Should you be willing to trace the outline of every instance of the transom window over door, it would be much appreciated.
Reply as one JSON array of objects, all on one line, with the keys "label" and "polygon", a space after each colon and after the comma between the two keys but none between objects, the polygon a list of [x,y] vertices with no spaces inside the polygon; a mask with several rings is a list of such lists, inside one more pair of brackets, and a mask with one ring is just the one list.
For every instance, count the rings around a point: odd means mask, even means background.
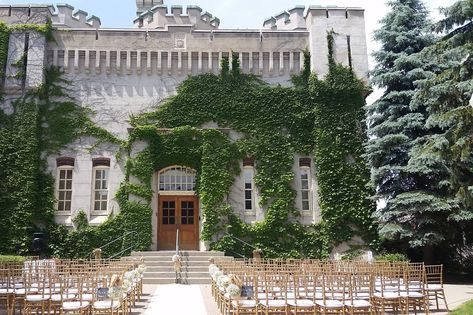
[{"label": "transom window over door", "polygon": [[174,191],[191,192],[195,191],[196,181],[196,171],[190,168],[178,166],[174,166],[163,170],[159,174],[159,192]]}]

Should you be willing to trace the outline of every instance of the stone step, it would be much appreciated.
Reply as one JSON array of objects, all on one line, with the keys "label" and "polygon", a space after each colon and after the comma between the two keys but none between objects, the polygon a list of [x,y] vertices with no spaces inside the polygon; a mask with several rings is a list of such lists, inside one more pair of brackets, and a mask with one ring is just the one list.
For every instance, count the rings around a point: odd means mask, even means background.
[{"label": "stone step", "polygon": [[[145,257],[144,260],[145,264],[148,265],[152,263],[157,264],[161,263],[162,264],[168,264],[166,263],[172,264],[172,257],[167,257],[164,256],[160,257]],[[182,257],[182,263],[203,264],[209,264],[209,258],[211,257]],[[230,260],[231,258],[222,257],[222,259],[228,259]]]},{"label": "stone step", "polygon": [[[175,283],[175,277],[169,278],[171,277],[166,277],[168,278],[144,278],[143,281],[144,284],[170,284]],[[208,284],[212,283],[210,277],[203,277],[201,278],[195,278],[181,279],[181,283],[184,284]]]},{"label": "stone step", "polygon": [[[174,272],[174,268],[172,265],[166,266],[152,266],[148,265],[146,269],[146,271],[153,272]],[[208,272],[208,264],[204,266],[188,265],[189,266],[183,265],[181,268],[186,271],[197,272]]]},{"label": "stone step", "polygon": [[[150,277],[151,278],[168,278],[175,275],[175,272],[150,272],[146,271],[144,274],[144,278]],[[208,272],[189,272],[181,271],[181,277],[184,278],[201,278],[210,277],[210,276]]]},{"label": "stone step", "polygon": [[[145,252],[133,252],[130,257],[142,257],[147,268],[144,274],[143,283],[148,284],[171,284],[176,282],[175,272],[172,261],[175,251],[147,251]],[[180,253],[182,260],[182,267],[180,275],[180,283],[185,284],[211,284],[211,279],[208,272],[209,260],[212,257],[220,259],[233,259],[232,257],[224,256],[224,252],[210,252],[188,251],[181,251]]]}]

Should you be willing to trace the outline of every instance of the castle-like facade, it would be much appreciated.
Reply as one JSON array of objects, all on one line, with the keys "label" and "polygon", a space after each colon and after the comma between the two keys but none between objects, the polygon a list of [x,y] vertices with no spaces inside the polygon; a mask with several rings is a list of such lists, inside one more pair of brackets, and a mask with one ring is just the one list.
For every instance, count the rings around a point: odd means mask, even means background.
[{"label": "castle-like facade", "polygon": [[[99,18],[65,4],[51,5],[0,5],[0,20],[8,24],[23,23],[44,23],[48,18],[52,20],[54,41],[47,42],[44,37],[34,33],[14,32],[10,35],[4,89],[8,95],[14,95],[22,88],[14,78],[19,70],[12,65],[28,50],[24,88],[32,88],[41,84],[45,67],[53,65],[62,68],[66,78],[73,83],[71,88],[77,101],[93,110],[95,122],[118,137],[126,140],[130,126],[128,122],[130,115],[149,111],[174,94],[180,83],[190,75],[219,72],[222,58],[231,57],[233,52],[238,53],[242,72],[257,75],[270,84],[291,85],[291,75],[301,72],[304,58],[303,51],[307,49],[311,55],[311,70],[322,76],[328,71],[327,54],[327,32],[333,30],[336,61],[352,68],[358,77],[367,78],[368,66],[364,14],[364,9],[333,7],[311,6],[307,8],[298,6],[262,21],[262,29],[220,29],[218,18],[196,6],[166,6],[162,0],[137,0],[137,12],[133,27],[116,29],[102,27]],[[56,222],[70,226],[76,211],[84,210],[91,225],[100,225],[111,215],[120,211],[114,196],[124,178],[124,162],[116,159],[116,148],[101,147],[90,150],[91,140],[85,138],[69,146],[56,155],[48,157],[48,167],[56,179]],[[198,212],[199,201],[194,193],[196,171],[180,165],[174,165],[155,174],[153,178],[153,249],[164,249],[166,235],[159,233],[164,224],[171,224],[170,211],[186,210],[188,223],[195,226],[197,239],[201,225]],[[302,211],[301,221],[306,225],[320,220],[314,165],[311,156],[295,156],[294,161],[294,188],[297,192],[296,206]],[[251,160],[240,161],[242,171],[235,181],[228,198],[238,215],[246,222],[260,221],[265,214],[258,204],[258,190],[252,179],[256,171]],[[205,244],[197,241],[194,249],[205,249]],[[201,128],[216,127],[210,124]]]}]

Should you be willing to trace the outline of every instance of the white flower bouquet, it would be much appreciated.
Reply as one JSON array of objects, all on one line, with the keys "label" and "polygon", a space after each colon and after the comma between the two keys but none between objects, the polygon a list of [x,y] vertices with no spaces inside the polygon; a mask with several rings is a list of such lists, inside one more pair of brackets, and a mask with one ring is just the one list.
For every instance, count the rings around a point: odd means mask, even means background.
[{"label": "white flower bouquet", "polygon": [[109,297],[114,300],[119,300],[123,298],[123,292],[124,294],[122,287],[115,286],[111,286],[113,287],[110,287],[108,293],[108,297]]},{"label": "white flower bouquet", "polygon": [[219,270],[215,272],[213,276],[212,275],[213,280],[217,282],[220,277],[223,276],[223,272]]},{"label": "white flower bouquet", "polygon": [[217,286],[222,289],[225,289],[230,283],[230,278],[228,276],[224,275],[223,275],[217,279]]},{"label": "white flower bouquet", "polygon": [[140,264],[137,269],[137,270],[141,277],[143,275],[146,269],[146,266],[144,264]]},{"label": "white flower bouquet", "polygon": [[124,292],[128,292],[130,290],[131,286],[131,281],[125,278],[123,281],[122,288]]},{"label": "white flower bouquet", "polygon": [[212,264],[210,265],[209,266],[209,273],[213,278],[215,274],[218,270],[219,272],[219,268],[216,265]]},{"label": "white flower bouquet", "polygon": [[231,298],[235,298],[240,296],[241,294],[241,288],[235,284],[231,283],[233,284],[229,284],[226,288],[226,291],[230,297]]}]

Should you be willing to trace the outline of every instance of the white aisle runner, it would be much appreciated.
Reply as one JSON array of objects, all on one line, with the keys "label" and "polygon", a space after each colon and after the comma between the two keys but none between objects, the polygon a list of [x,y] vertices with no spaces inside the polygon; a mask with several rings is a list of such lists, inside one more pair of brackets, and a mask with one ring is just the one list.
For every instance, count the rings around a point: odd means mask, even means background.
[{"label": "white aisle runner", "polygon": [[207,315],[206,309],[200,287],[197,285],[185,285],[171,284],[169,285],[159,285],[150,300],[147,308],[144,314],[148,315]]}]

